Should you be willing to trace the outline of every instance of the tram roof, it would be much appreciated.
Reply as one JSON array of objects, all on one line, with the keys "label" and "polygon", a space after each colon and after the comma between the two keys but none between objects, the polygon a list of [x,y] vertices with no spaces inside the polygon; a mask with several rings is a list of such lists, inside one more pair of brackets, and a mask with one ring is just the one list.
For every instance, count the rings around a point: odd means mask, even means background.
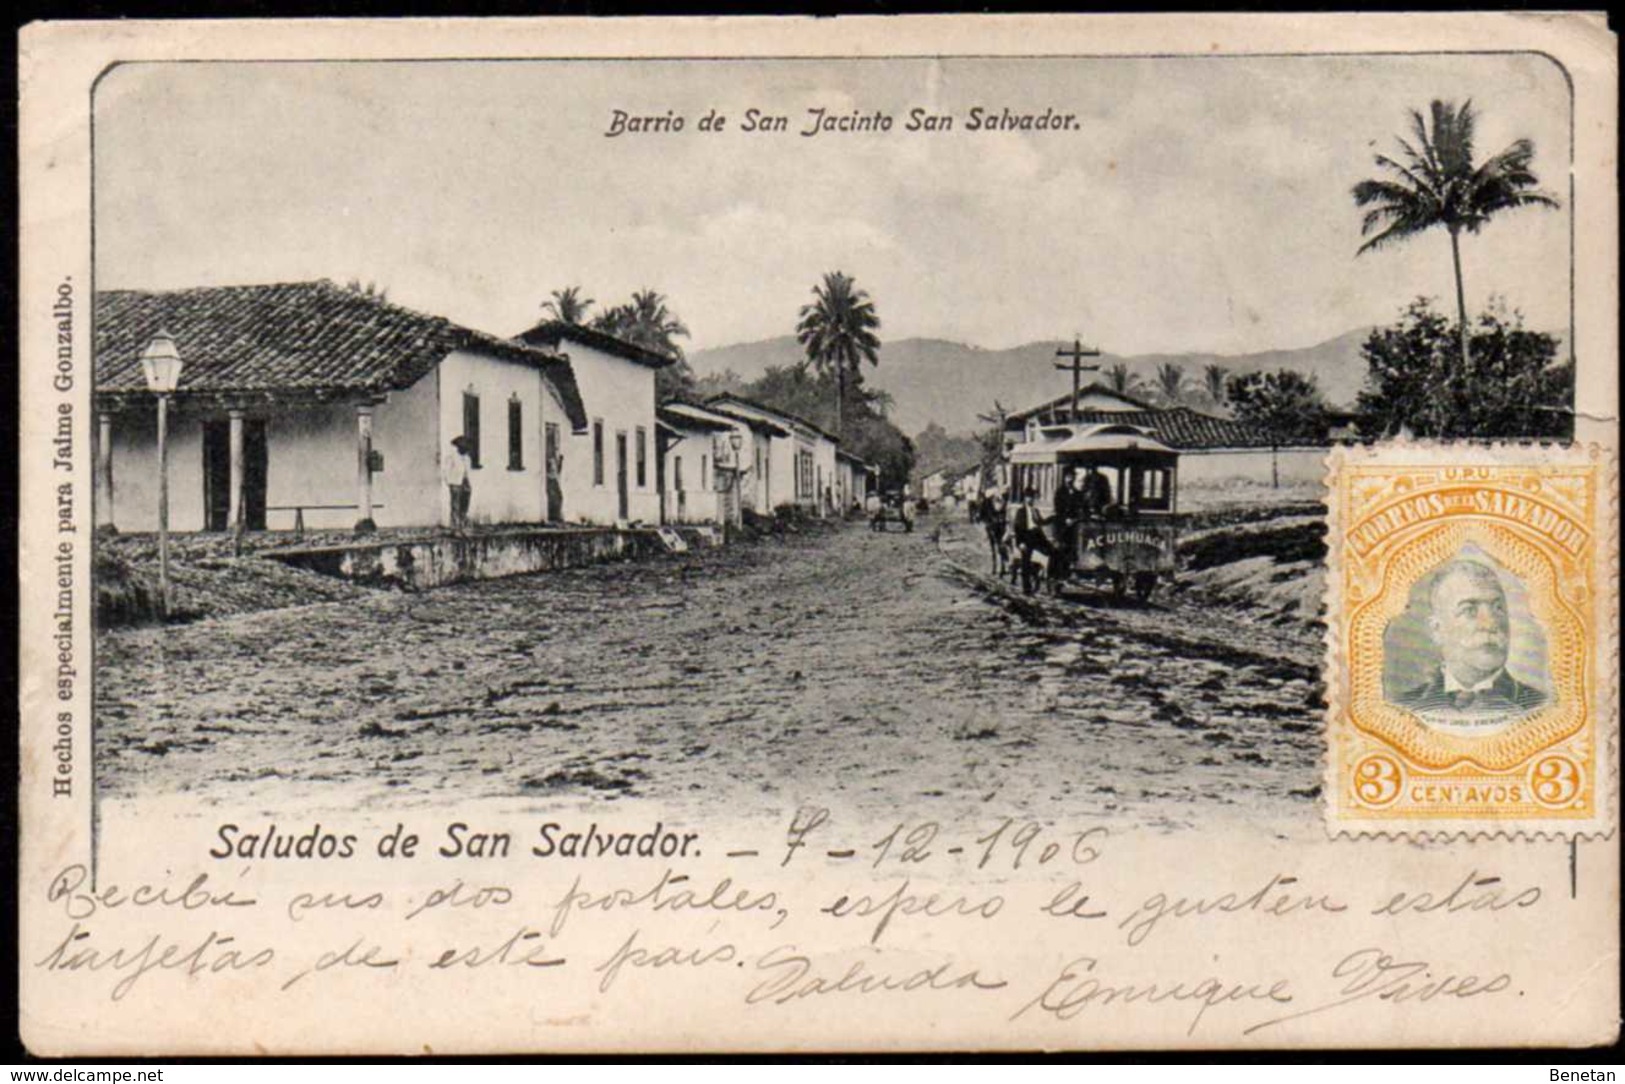
[{"label": "tram roof", "polygon": [[1154,438],[1154,429],[1122,423],[1104,423],[1072,426],[1066,425],[1045,427],[1043,439],[1022,443],[1012,449],[1010,457],[1013,463],[1032,463],[1049,462],[1063,456],[1083,456],[1134,452],[1177,458],[1178,452]]}]

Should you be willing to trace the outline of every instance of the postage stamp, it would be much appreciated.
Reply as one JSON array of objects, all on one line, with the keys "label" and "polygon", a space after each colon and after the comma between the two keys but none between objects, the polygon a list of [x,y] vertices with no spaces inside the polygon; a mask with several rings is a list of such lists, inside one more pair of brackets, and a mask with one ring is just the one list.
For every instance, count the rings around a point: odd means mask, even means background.
[{"label": "postage stamp", "polygon": [[1475,448],[1405,443],[1361,453],[1338,452],[1330,479],[1329,747],[1326,809],[1333,831],[1528,831],[1587,832],[1604,828],[1611,798],[1614,734],[1610,731],[1616,594],[1610,571],[1617,559],[1610,494],[1611,463],[1600,448],[1511,447]]}]

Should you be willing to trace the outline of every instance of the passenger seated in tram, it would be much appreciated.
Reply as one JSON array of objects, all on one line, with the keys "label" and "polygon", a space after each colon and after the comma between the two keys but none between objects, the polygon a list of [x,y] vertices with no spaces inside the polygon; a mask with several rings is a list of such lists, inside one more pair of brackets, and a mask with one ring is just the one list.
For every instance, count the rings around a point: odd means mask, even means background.
[{"label": "passenger seated in tram", "polygon": [[1083,513],[1084,518],[1103,518],[1108,508],[1113,505],[1112,485],[1097,466],[1091,465],[1083,476],[1081,481]]}]

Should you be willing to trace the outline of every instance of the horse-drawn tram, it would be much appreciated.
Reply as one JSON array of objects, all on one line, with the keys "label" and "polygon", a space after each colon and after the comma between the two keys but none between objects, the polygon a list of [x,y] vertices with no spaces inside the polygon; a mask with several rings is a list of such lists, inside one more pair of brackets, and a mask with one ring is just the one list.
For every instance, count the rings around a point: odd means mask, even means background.
[{"label": "horse-drawn tram", "polygon": [[[1156,439],[1152,429],[1121,423],[1046,426],[1039,431],[1038,439],[1016,445],[1009,453],[1013,502],[1030,487],[1037,493],[1035,503],[1047,525],[1046,533],[1062,560],[1050,563],[1051,574],[1063,568],[1068,578],[1107,583],[1118,597],[1130,590],[1142,601],[1149,599],[1159,580],[1176,572],[1178,533],[1177,508],[1178,453]],[[1070,547],[1070,561],[1061,548]]]}]

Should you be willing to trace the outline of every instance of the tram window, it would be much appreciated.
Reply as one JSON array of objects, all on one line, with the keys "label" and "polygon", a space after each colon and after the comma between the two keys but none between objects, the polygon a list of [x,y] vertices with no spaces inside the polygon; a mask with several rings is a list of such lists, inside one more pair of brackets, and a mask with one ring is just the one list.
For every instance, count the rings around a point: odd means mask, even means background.
[{"label": "tram window", "polygon": [[1168,483],[1169,479],[1168,471],[1161,469],[1141,471],[1141,502],[1144,506],[1152,508],[1167,508],[1169,501]]}]

